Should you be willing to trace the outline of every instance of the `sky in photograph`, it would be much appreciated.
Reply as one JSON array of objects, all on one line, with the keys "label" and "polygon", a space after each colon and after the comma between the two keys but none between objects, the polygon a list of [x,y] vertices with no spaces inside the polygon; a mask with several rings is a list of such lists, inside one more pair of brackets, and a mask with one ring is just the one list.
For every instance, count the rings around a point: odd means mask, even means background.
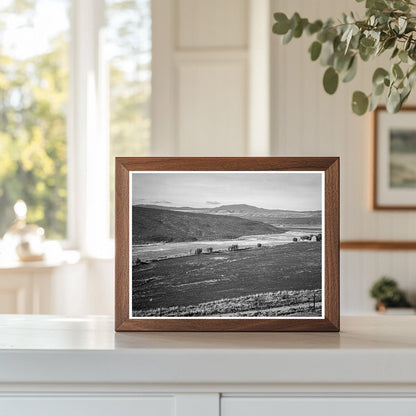
[{"label": "sky in photograph", "polygon": [[134,172],[132,176],[132,205],[147,204],[162,205],[168,207],[187,207],[202,208],[217,207],[222,205],[245,204],[267,209],[298,210],[322,210],[322,172],[258,172],[254,173],[246,172],[220,172],[216,173],[208,172],[177,173],[167,172]]}]

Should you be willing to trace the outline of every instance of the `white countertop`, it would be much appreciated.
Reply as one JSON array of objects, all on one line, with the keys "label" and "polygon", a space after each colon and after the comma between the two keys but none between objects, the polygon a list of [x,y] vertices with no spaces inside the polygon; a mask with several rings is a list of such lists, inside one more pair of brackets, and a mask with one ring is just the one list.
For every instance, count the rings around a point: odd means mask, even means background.
[{"label": "white countertop", "polygon": [[68,318],[56,316],[42,316],[2,315],[0,319],[0,383],[126,383],[159,384],[260,383],[416,383],[416,316],[387,316],[345,317],[341,319],[341,333],[114,333],[112,319],[105,317]]}]

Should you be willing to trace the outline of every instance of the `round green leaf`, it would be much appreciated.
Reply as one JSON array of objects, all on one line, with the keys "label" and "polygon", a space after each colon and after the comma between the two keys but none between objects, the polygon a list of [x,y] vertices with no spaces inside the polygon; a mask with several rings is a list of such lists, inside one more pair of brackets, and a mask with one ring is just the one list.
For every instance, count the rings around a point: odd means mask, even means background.
[{"label": "round green leaf", "polygon": [[351,56],[345,54],[342,52],[338,51],[334,53],[334,60],[333,65],[332,65],[337,72],[341,73],[348,65],[351,58]]},{"label": "round green leaf", "polygon": [[284,45],[289,43],[292,40],[293,36],[293,30],[289,30],[284,36],[283,35],[282,42]]},{"label": "round green leaf", "polygon": [[369,103],[368,97],[362,92],[360,91],[356,91],[353,93],[352,102],[352,109],[354,113],[358,115],[362,115],[366,113]]},{"label": "round green leaf", "polygon": [[328,39],[328,30],[326,29],[322,29],[317,35],[317,40],[321,42],[322,43],[326,42]]},{"label": "round green leaf", "polygon": [[333,64],[334,60],[334,46],[332,41],[326,41],[322,46],[322,48],[320,56],[320,64],[323,66],[329,66]]},{"label": "round green leaf", "polygon": [[310,24],[309,25],[307,28],[307,32],[311,35],[318,32],[322,28],[323,24],[324,23],[320,20],[316,20],[316,21]]},{"label": "round green leaf", "polygon": [[353,56],[349,64],[348,68],[344,74],[342,80],[345,83],[350,82],[355,76],[357,72],[357,61],[356,56]]},{"label": "round green leaf", "polygon": [[390,93],[387,98],[386,107],[389,113],[395,113],[400,110],[401,101],[401,97],[399,92],[396,88],[392,88]]},{"label": "round green leaf", "polygon": [[375,42],[372,38],[363,37],[360,42],[360,46],[361,45],[366,48],[372,48],[374,46]]},{"label": "round green leaf", "polygon": [[316,41],[314,41],[311,45],[309,49],[311,60],[314,61],[318,59],[321,52],[322,46],[320,42]]},{"label": "round green leaf", "polygon": [[382,95],[379,95],[371,94],[370,98],[369,107],[369,111],[371,111],[375,110],[380,102]]},{"label": "round green leaf", "polygon": [[327,93],[333,95],[336,91],[338,86],[339,76],[337,72],[335,71],[333,67],[328,67],[324,74],[323,80],[323,84],[324,88]]},{"label": "round green leaf", "polygon": [[395,58],[398,54],[399,52],[399,48],[395,47],[392,54],[390,59],[391,59]]},{"label": "round green leaf", "polygon": [[403,78],[404,74],[399,64],[394,64],[392,68],[392,72],[395,77],[395,78],[399,79]]},{"label": "round green leaf", "polygon": [[359,49],[359,54],[362,60],[366,62],[369,60],[371,56],[373,56],[375,52],[375,48],[370,48],[363,46],[360,42]]},{"label": "round green leaf", "polygon": [[307,27],[308,23],[308,20],[306,19],[301,19],[297,20],[297,23],[293,31],[293,36],[296,38],[298,38],[302,36],[303,30]]},{"label": "round green leaf", "polygon": [[385,0],[367,0],[366,3],[366,7],[370,9],[383,10],[387,8],[388,6]]},{"label": "round green leaf", "polygon": [[273,33],[280,34],[278,35],[283,35],[287,33],[288,32],[290,27],[289,20],[285,14],[280,12],[274,14],[274,19],[275,17],[276,22],[273,26]]},{"label": "round green leaf", "polygon": [[377,96],[381,96],[383,94],[385,86],[384,83],[382,83],[375,86],[373,84],[373,95]]},{"label": "round green leaf", "polygon": [[374,86],[381,84],[385,83],[384,82],[385,77],[389,75],[388,71],[383,68],[377,68],[374,73],[372,78],[372,82]]},{"label": "round green leaf", "polygon": [[398,55],[401,61],[405,63],[409,62],[408,61],[408,55],[407,51],[403,50],[400,50],[399,54]]},{"label": "round green leaf", "polygon": [[393,47],[396,43],[396,38],[394,37],[390,38],[387,38],[383,45],[384,49],[388,49]]},{"label": "round green leaf", "polygon": [[295,29],[300,22],[301,21],[301,17],[300,17],[299,13],[295,12],[292,16],[289,22],[290,27],[293,31]]},{"label": "round green leaf", "polygon": [[404,89],[400,96],[400,106],[399,108],[400,110],[403,104],[407,99],[410,94],[411,90],[412,89]]}]

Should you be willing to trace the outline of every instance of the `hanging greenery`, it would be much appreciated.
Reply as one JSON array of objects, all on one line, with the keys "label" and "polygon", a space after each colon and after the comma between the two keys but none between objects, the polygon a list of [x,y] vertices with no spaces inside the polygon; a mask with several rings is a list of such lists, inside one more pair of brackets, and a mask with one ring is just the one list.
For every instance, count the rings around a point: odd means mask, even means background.
[{"label": "hanging greenery", "polygon": [[[357,64],[359,59],[366,62],[372,58],[386,53],[390,54],[390,65],[386,68],[380,67],[375,70],[372,79],[372,90],[369,94],[359,91],[354,92],[352,98],[352,109],[355,114],[362,115],[376,108],[385,94],[386,96],[386,108],[391,113],[398,112],[408,97],[414,86],[416,74],[416,0],[366,0],[365,5],[366,9],[365,18],[360,20],[352,13],[343,15],[339,22],[329,19],[325,22],[318,20],[312,22],[296,13],[289,19],[284,13],[274,13],[273,33],[283,36],[283,44],[287,44],[294,38],[300,38],[303,34],[312,35],[314,39],[309,48],[310,57],[313,62],[318,60],[322,66],[326,67],[323,78],[323,88],[329,94],[335,94],[339,81],[348,82],[354,78],[357,72]],[[356,0],[359,4],[365,0]]]}]

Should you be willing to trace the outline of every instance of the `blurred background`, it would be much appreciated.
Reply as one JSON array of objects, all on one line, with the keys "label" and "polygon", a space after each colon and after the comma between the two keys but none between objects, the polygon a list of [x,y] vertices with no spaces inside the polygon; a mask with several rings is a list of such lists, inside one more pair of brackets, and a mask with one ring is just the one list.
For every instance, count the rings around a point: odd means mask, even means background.
[{"label": "blurred background", "polygon": [[[356,80],[342,86],[335,96],[328,96],[322,89],[322,67],[310,63],[307,50],[311,41],[304,37],[284,46],[271,30],[275,10],[291,14],[295,11],[312,19],[340,16],[344,11],[361,10],[359,4],[349,0],[174,0],[2,0],[0,7],[0,237],[9,230],[15,219],[14,204],[21,199],[27,204],[26,222],[43,228],[48,248],[42,261],[20,261],[9,256],[5,237],[0,250],[0,313],[112,314],[114,305],[114,156],[341,156],[341,239],[345,241],[416,241],[416,211],[373,211],[371,207],[372,185],[372,115],[354,116],[349,105],[354,89],[368,89],[375,64],[361,65]],[[416,261],[413,251],[353,249],[341,250],[341,314],[373,314],[374,302],[369,295],[370,286],[382,275],[393,276],[413,302],[416,294]]]}]

